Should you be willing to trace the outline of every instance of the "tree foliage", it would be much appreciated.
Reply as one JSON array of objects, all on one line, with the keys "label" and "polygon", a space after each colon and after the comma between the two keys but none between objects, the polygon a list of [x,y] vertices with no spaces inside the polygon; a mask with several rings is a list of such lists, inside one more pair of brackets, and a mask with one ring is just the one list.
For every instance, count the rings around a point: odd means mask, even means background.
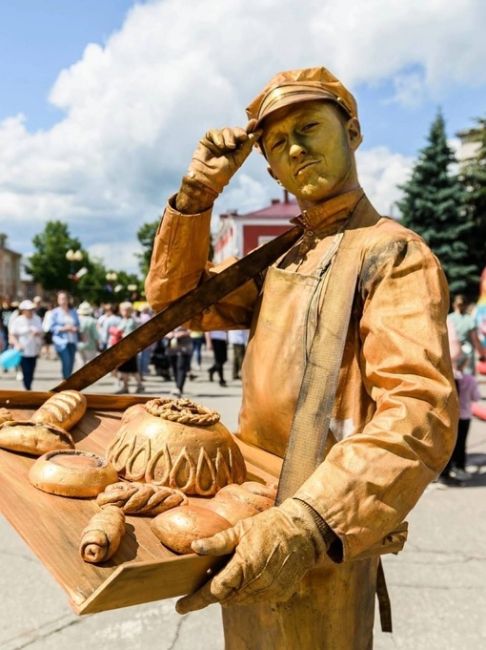
[{"label": "tree foliage", "polygon": [[145,223],[141,226],[137,232],[137,237],[143,249],[142,253],[137,254],[139,261],[139,267],[143,277],[147,275],[150,263],[155,237],[160,221],[159,219],[157,221]]},{"label": "tree foliage", "polygon": [[470,214],[464,207],[465,193],[458,176],[450,170],[455,160],[453,153],[447,142],[444,119],[439,112],[431,125],[427,144],[421,151],[408,182],[401,187],[404,193],[402,200],[398,202],[402,217],[401,223],[421,235],[439,259],[447,276],[451,293],[471,293],[477,282],[475,265],[472,263],[468,243],[473,233],[473,224]]},{"label": "tree foliage", "polygon": [[33,237],[34,252],[29,259],[26,268],[27,272],[31,274],[36,282],[40,283],[46,291],[63,290],[73,291],[73,283],[69,276],[75,271],[79,269],[80,265],[74,268],[72,263],[66,259],[66,253],[70,250],[82,250],[84,260],[87,253],[82,248],[79,240],[70,235],[67,224],[60,221],[47,221],[44,230]]}]

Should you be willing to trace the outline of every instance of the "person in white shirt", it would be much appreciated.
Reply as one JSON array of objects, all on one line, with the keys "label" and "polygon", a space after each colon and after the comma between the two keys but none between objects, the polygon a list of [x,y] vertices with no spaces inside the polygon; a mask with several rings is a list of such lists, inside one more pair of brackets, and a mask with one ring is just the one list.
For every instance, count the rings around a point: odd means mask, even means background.
[{"label": "person in white shirt", "polygon": [[42,344],[43,331],[41,319],[34,313],[35,307],[34,303],[29,300],[23,300],[19,306],[19,314],[12,323],[9,329],[9,338],[11,344],[22,353],[21,366],[24,386],[26,390],[31,390],[37,360]]}]

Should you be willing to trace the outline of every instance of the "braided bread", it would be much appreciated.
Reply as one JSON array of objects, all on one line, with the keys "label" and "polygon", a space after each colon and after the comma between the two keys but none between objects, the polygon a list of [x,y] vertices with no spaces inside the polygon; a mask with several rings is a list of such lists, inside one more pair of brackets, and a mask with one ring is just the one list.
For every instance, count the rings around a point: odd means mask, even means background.
[{"label": "braided bread", "polygon": [[172,508],[187,503],[187,499],[181,491],[167,487],[135,482],[133,483],[120,482],[109,485],[97,498],[97,503],[102,509],[108,505],[115,505],[122,509],[125,514],[130,515],[137,515],[154,516]]}]

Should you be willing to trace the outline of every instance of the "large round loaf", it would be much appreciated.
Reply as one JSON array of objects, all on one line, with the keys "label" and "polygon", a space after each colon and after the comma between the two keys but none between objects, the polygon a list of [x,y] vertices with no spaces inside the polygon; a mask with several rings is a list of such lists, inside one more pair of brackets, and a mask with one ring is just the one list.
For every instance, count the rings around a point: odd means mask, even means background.
[{"label": "large round loaf", "polygon": [[66,390],[58,393],[52,396],[32,415],[31,420],[36,423],[47,424],[52,424],[66,430],[70,430],[82,418],[86,411],[87,405],[87,401],[85,396],[79,392],[74,390]]},{"label": "large round loaf", "polygon": [[264,484],[254,481],[249,481],[242,484],[241,483],[241,487],[254,494],[266,497],[274,501],[276,497],[277,493],[277,484]]},{"label": "large round loaf", "polygon": [[192,542],[198,539],[210,537],[230,527],[231,523],[213,511],[200,507],[189,505],[185,505],[167,511],[157,516],[151,523],[152,531],[163,544],[176,553],[185,554],[193,552],[191,546]]},{"label": "large round loaf", "polygon": [[187,399],[171,400],[154,399],[145,404],[130,407],[122,418],[121,425],[115,440],[108,450],[107,455],[122,478],[131,481],[139,481],[178,489],[188,495],[213,496],[225,485],[243,482],[247,476],[243,457],[230,432],[219,420],[219,415]]}]

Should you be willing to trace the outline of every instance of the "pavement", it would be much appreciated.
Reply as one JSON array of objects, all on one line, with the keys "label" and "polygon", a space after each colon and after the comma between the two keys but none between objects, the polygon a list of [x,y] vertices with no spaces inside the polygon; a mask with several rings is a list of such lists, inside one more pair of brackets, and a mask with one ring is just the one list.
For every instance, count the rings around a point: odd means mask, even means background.
[{"label": "pavement", "polygon": [[[429,487],[409,517],[410,531],[405,550],[397,556],[385,556],[383,561],[393,608],[394,634],[382,634],[376,621],[374,650],[486,650],[486,444],[486,422],[474,420],[468,442],[468,461],[474,477],[465,487],[444,487],[434,483]],[[100,648],[104,650],[222,650],[224,646],[218,605],[180,618],[174,611],[174,599],[79,618],[70,610],[65,593],[6,521],[0,518],[0,592],[3,596],[0,611],[0,650],[48,650]],[[207,370],[186,385],[185,395],[221,412],[223,422],[235,430],[241,395],[240,381],[229,381],[226,389],[207,380]],[[60,362],[40,360],[33,388],[46,391],[60,380]],[[170,392],[174,385],[152,375],[146,382],[147,393],[158,395]],[[113,393],[116,389],[114,380],[110,377],[101,380],[90,388],[91,392]],[[0,390],[22,388],[13,375],[0,373]],[[486,399],[486,383],[482,383],[482,394]],[[206,357],[203,367],[208,367],[210,361]]]}]

